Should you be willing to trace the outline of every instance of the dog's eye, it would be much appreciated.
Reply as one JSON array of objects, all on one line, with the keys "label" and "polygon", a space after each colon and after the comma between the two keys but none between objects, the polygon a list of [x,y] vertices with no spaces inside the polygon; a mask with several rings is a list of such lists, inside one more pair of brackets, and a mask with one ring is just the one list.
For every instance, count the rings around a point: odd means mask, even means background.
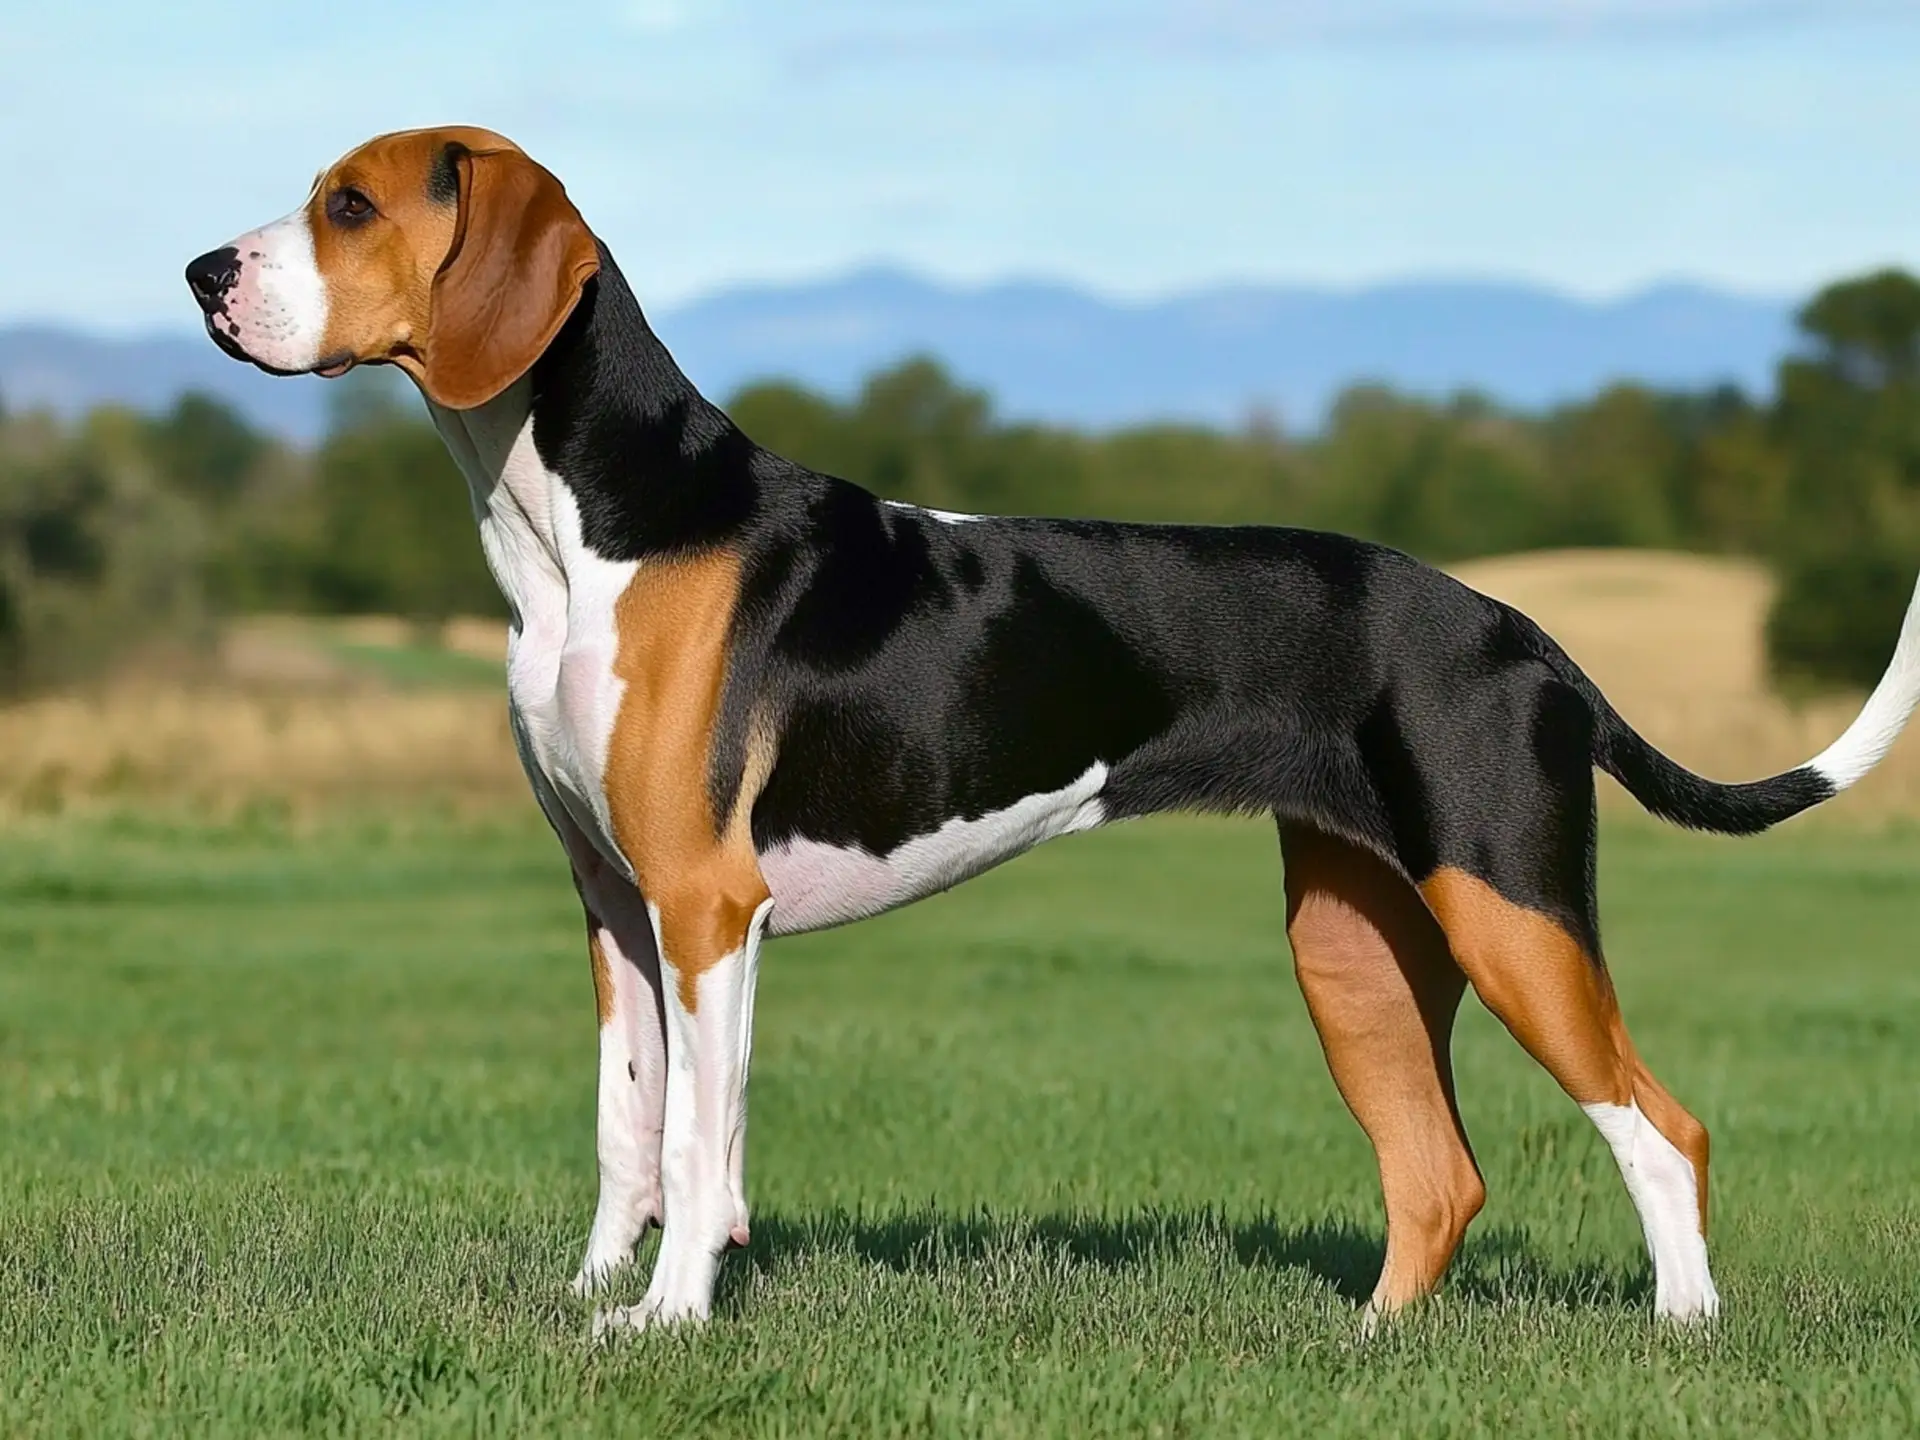
[{"label": "dog's eye", "polygon": [[328,198],[326,207],[329,218],[337,223],[352,225],[364,221],[374,213],[374,207],[370,199],[362,192],[351,187],[342,187],[331,194]]}]

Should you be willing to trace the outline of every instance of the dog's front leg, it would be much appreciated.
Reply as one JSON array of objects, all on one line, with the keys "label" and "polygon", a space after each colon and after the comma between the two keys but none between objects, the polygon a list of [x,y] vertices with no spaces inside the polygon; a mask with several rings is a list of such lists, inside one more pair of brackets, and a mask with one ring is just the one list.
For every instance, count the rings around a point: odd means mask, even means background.
[{"label": "dog's front leg", "polygon": [[587,1294],[631,1260],[634,1247],[647,1228],[662,1221],[661,1155],[667,1060],[660,967],[651,921],[636,889],[601,867],[592,878],[581,877],[600,1031],[596,1131],[600,1191],[586,1254],[573,1286],[578,1293]]},{"label": "dog's front leg", "polygon": [[665,1216],[663,1240],[649,1287],[640,1305],[602,1312],[595,1330],[707,1318],[721,1257],[727,1248],[748,1243],[748,1214],[744,1193],[746,1098],[759,941],[772,902],[761,897],[748,901],[682,890],[648,900],[658,938],[667,1040],[667,1069],[662,1164]]}]

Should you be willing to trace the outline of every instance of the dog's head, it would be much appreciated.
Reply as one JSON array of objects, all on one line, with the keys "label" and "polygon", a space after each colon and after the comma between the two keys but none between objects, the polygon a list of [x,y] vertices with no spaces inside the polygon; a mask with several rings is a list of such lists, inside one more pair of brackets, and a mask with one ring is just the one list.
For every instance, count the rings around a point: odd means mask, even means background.
[{"label": "dog's head", "polygon": [[558,180],[506,139],[486,130],[452,127],[385,134],[357,148],[321,174],[302,208],[192,261],[185,275],[215,341],[228,353],[275,373],[337,375],[356,364],[393,363],[405,369],[436,404],[466,410],[491,400],[530,368],[566,320],[598,265],[597,244]]}]

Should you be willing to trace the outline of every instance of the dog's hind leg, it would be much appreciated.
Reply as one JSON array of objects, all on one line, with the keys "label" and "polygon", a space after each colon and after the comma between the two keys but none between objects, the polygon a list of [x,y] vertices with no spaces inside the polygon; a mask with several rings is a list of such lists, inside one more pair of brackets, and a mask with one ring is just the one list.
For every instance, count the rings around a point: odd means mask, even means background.
[{"label": "dog's hind leg", "polygon": [[1336,1084],[1376,1150],[1387,1216],[1387,1257],[1369,1305],[1369,1315],[1394,1311],[1436,1287],[1468,1225],[1484,1204],[1485,1190],[1455,1103],[1449,1039],[1465,982],[1441,931],[1409,882],[1368,851],[1305,826],[1281,824],[1288,908],[1288,930],[1298,977]]},{"label": "dog's hind leg", "polygon": [[1674,1319],[1707,1319],[1718,1311],[1718,1296],[1709,1271],[1705,1241],[1708,1146],[1706,1130],[1656,1082],[1640,1061],[1626,1033],[1610,979],[1599,957],[1558,920],[1505,898],[1488,882],[1460,868],[1440,867],[1419,888],[1445,932],[1453,952],[1483,1002],[1593,1120],[1612,1150],[1641,1221],[1656,1275],[1655,1313]]}]

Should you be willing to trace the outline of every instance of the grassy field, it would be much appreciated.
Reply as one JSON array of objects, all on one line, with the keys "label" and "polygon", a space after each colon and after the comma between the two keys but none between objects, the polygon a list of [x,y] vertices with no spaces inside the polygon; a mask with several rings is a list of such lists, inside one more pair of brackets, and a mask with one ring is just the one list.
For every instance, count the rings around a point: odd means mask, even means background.
[{"label": "grassy field", "polygon": [[754,1247],[729,1262],[713,1326],[592,1349],[587,1305],[566,1295],[592,1206],[593,1018],[577,909],[552,841],[534,820],[192,824],[71,817],[16,825],[0,844],[0,1433],[243,1435],[285,1432],[715,1434],[1916,1434],[1920,1410],[1920,835],[1799,831],[1739,845],[1622,826],[1603,846],[1608,939],[1634,1034],[1660,1076],[1714,1128],[1717,1278],[1730,1308],[1711,1336],[1666,1333],[1649,1320],[1649,1269],[1612,1163],[1581,1117],[1479,1009],[1468,1010],[1458,1044],[1463,1102],[1492,1193],[1442,1299],[1367,1344],[1355,1314],[1380,1260],[1381,1226],[1369,1151],[1332,1090],[1287,967],[1276,848],[1265,826],[1172,819],[1059,843],[944,898],[844,931],[772,944],[763,970],[753,1112]]}]

